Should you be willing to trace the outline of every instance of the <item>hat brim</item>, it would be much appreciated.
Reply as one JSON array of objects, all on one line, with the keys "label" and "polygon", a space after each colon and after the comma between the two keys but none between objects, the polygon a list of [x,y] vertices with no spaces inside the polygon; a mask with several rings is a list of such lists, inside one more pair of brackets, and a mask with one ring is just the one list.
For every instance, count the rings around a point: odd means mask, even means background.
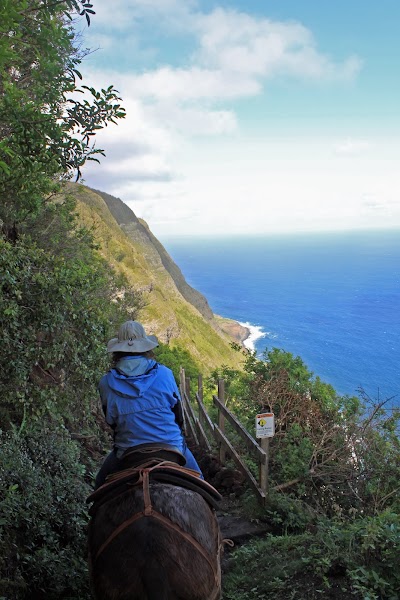
[{"label": "hat brim", "polygon": [[156,336],[150,335],[144,338],[127,340],[119,341],[119,338],[113,338],[108,342],[107,347],[107,353],[120,352],[130,352],[135,353],[146,352],[156,348],[159,344]]}]

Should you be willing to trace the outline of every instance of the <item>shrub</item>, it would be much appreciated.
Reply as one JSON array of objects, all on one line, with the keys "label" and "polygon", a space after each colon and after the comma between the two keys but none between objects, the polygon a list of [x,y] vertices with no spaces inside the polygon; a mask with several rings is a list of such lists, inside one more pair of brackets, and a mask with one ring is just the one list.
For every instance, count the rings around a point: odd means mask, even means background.
[{"label": "shrub", "polygon": [[180,368],[184,366],[185,372],[185,376],[191,378],[191,384],[196,385],[199,368],[196,362],[187,350],[178,346],[172,347],[168,345],[160,343],[159,347],[155,349],[155,354],[158,361],[171,369],[177,382],[179,383],[180,375]]},{"label": "shrub", "polygon": [[301,534],[277,537],[269,536],[263,539],[254,541],[240,548],[231,555],[230,570],[224,581],[224,600],[258,600],[272,597],[276,600],[299,600],[319,598],[358,598],[364,600],[397,600],[400,592],[400,575],[398,567],[398,559],[400,548],[400,516],[387,511],[376,516],[359,519],[349,524],[327,521],[319,522],[313,530]]},{"label": "shrub", "polygon": [[[114,302],[114,296],[124,282],[113,282],[112,272],[86,243],[75,249],[75,255],[57,256],[34,246],[26,238],[15,245],[0,239],[0,329],[2,337],[2,352],[0,358],[0,380],[2,387],[1,414],[3,424],[17,423],[51,414],[53,419],[76,421],[82,429],[90,419],[91,398],[97,397],[95,385],[108,364],[104,346],[110,327],[117,320],[125,320],[127,314],[134,316],[140,303],[140,294],[124,293],[124,299]],[[77,247],[79,241],[75,236]]]},{"label": "shrub", "polygon": [[62,429],[56,432],[43,427],[20,435],[16,432],[0,433],[0,452],[2,456],[0,471],[0,597],[17,600],[43,598],[58,600],[64,598],[84,600],[89,597],[86,552],[86,535],[87,513],[84,499],[91,492],[83,480],[84,470],[79,461],[79,448]]}]

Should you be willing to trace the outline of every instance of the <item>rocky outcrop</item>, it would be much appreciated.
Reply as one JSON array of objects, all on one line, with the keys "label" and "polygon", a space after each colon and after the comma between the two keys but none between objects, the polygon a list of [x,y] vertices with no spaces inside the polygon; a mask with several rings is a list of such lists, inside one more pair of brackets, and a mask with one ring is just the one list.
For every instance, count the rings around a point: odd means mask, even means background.
[{"label": "rocky outcrop", "polygon": [[250,335],[250,330],[236,321],[218,316],[215,317],[219,326],[224,332],[232,338],[243,344],[243,343]]}]

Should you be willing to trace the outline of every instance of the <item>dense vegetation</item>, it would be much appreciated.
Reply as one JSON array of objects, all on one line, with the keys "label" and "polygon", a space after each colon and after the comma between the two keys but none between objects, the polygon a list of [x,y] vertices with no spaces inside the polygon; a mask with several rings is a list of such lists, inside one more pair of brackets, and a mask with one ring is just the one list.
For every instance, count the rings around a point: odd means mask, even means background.
[{"label": "dense vegetation", "polygon": [[83,500],[88,490],[90,460],[73,438],[84,439],[93,432],[96,415],[95,383],[106,366],[103,348],[105,337],[127,313],[134,318],[142,299],[121,277],[116,277],[97,253],[91,234],[77,224],[73,199],[56,200],[63,181],[79,174],[84,163],[103,151],[93,148],[91,140],[96,130],[125,115],[113,87],[100,91],[85,90],[92,99],[71,100],[79,75],[77,68],[83,55],[70,24],[75,12],[90,20],[91,4],[79,1],[47,2],[40,0],[5,0],[0,9],[0,254],[0,322],[2,345],[0,356],[0,454],[0,598],[89,598],[85,554],[85,534],[86,512]]},{"label": "dense vegetation", "polygon": [[[143,294],[133,287],[121,270],[115,270],[99,251],[93,234],[77,216],[75,200],[63,187],[65,181],[78,176],[86,160],[97,160],[103,153],[91,143],[96,130],[125,115],[113,86],[99,92],[82,86],[82,101],[77,100],[78,67],[85,53],[71,26],[78,15],[90,22],[92,4],[83,0],[3,0],[0,11],[0,327],[2,344],[0,355],[0,600],[55,599],[90,599],[86,562],[86,499],[100,455],[108,448],[109,438],[99,411],[96,384],[109,363],[103,347],[121,321],[139,316],[144,302]],[[271,494],[266,508],[257,507],[247,493],[241,498],[242,510],[273,525],[276,533],[244,546],[232,554],[231,568],[224,583],[224,597],[237,599],[292,598],[346,597],[394,599],[400,597],[399,566],[399,462],[398,414],[387,414],[382,403],[368,405],[368,398],[338,397],[333,388],[314,378],[299,358],[274,349],[259,360],[246,353],[243,372],[226,367],[214,372],[214,378],[225,377],[229,406],[252,432],[254,414],[262,408],[275,411],[277,433],[271,445]],[[193,359],[186,349],[160,344],[157,357],[178,375],[181,364],[193,380],[202,364],[200,355]],[[259,578],[268,569],[274,576]]]},{"label": "dense vegetation", "polygon": [[247,497],[242,498],[242,505],[253,517],[269,522],[275,533],[245,546],[232,554],[231,569],[225,580],[225,597],[237,600],[257,600],[270,597],[286,599],[321,598],[362,598],[368,600],[394,599],[400,597],[400,575],[397,568],[400,545],[400,509],[399,478],[400,474],[399,411],[386,410],[386,401],[374,401],[361,390],[359,398],[338,396],[333,388],[312,375],[300,358],[278,349],[265,352],[261,361],[252,354],[246,354],[243,372],[225,368],[214,371],[211,385],[219,378],[224,377],[228,406],[254,435],[254,417],[258,412],[271,411],[275,414],[276,432],[270,443],[269,479],[270,491],[267,507],[259,508]]}]

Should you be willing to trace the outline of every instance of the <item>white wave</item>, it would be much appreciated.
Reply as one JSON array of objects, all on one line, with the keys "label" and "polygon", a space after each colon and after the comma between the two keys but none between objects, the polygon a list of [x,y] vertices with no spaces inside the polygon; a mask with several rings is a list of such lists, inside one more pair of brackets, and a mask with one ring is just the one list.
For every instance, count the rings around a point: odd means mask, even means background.
[{"label": "white wave", "polygon": [[248,337],[243,342],[244,346],[253,352],[255,349],[255,342],[259,339],[264,337],[268,334],[262,330],[262,327],[253,325],[247,322],[239,322],[239,324],[248,329],[250,333]]},{"label": "white wave", "polygon": [[277,339],[279,337],[277,333],[270,332],[266,332],[265,335],[267,337],[270,339]]}]

